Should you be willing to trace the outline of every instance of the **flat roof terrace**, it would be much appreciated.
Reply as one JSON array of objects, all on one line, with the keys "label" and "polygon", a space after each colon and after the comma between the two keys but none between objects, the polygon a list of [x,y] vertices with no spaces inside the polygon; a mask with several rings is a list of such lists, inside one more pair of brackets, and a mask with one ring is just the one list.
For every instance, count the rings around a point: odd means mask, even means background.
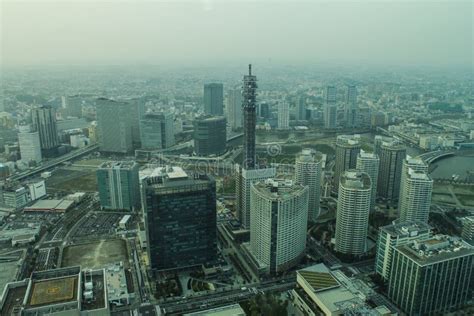
[{"label": "flat roof terrace", "polygon": [[27,307],[38,307],[68,302],[77,301],[78,297],[77,288],[78,290],[78,276],[72,276],[38,281],[34,280],[32,286],[31,294],[28,298],[27,303]]}]

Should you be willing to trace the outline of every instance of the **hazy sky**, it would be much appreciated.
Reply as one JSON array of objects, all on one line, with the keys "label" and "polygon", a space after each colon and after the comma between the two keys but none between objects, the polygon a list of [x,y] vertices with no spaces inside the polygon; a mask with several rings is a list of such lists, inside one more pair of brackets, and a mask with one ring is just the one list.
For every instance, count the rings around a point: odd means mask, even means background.
[{"label": "hazy sky", "polygon": [[47,1],[1,0],[1,62],[3,66],[47,64],[203,64],[260,60],[290,63],[320,63],[413,65],[424,64],[451,65],[472,65],[473,51],[473,1],[361,1],[242,1],[148,1],[144,0],[112,1],[69,0]]}]

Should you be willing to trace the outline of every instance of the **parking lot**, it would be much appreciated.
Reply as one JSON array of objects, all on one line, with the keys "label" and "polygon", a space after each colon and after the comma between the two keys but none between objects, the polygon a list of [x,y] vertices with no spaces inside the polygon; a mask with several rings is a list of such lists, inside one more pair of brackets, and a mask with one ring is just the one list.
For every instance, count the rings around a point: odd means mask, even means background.
[{"label": "parking lot", "polygon": [[48,248],[44,248],[39,250],[36,260],[35,267],[35,271],[42,271],[47,270],[54,269],[57,267],[57,263],[59,254],[59,249],[56,247],[52,247]]},{"label": "parking lot", "polygon": [[91,212],[84,216],[81,220],[74,228],[70,235],[73,240],[82,239],[90,239],[111,237],[115,236],[118,224],[121,219],[125,214],[119,213],[95,212]]}]

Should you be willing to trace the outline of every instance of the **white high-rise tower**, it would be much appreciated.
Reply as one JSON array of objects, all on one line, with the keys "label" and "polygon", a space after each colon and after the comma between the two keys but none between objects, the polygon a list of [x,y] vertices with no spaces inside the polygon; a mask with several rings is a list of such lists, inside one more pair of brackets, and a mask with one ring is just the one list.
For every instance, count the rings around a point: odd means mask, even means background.
[{"label": "white high-rise tower", "polygon": [[253,183],[251,189],[251,214],[250,249],[254,257],[272,273],[284,271],[296,264],[304,253],[306,245],[306,239],[308,200],[308,188],[294,183],[291,181],[280,181],[269,179],[264,181]]},{"label": "white high-rise tower", "polygon": [[319,217],[320,211],[320,201],[321,171],[323,155],[321,153],[311,149],[303,149],[300,155],[296,158],[295,173],[295,182],[304,186],[308,186],[309,192],[308,215],[308,221],[314,222]]},{"label": "white high-rise tower", "polygon": [[369,153],[362,150],[357,157],[356,168],[358,171],[367,173],[371,180],[372,189],[371,192],[371,210],[374,210],[375,206],[376,197],[377,191],[377,185],[379,165],[379,159],[377,155],[373,153]]},{"label": "white high-rise tower", "polygon": [[42,161],[41,148],[40,137],[38,131],[32,131],[30,125],[23,125],[25,126],[20,126],[18,136],[19,147],[20,147],[21,160],[26,163],[33,162],[39,163]]},{"label": "white high-rise tower", "polygon": [[336,238],[335,250],[341,253],[353,255],[362,255],[366,250],[366,242],[370,207],[371,185],[370,178],[368,174],[351,169],[346,171],[341,175],[340,180],[337,210],[335,240]]},{"label": "white high-rise tower", "polygon": [[431,202],[431,198],[433,185],[433,181],[427,173],[423,171],[419,171],[409,168],[403,176],[403,180],[400,191],[399,205],[400,219],[401,222],[410,221],[415,221],[415,220],[427,223],[428,219]]}]

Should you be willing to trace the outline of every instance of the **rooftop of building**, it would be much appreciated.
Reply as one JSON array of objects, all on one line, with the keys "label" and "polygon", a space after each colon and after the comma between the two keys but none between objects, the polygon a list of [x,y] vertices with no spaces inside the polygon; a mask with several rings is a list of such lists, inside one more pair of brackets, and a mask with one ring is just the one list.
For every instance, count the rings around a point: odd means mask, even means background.
[{"label": "rooftop of building", "polygon": [[102,163],[99,167],[99,169],[111,169],[109,168],[118,169],[129,169],[134,167],[138,165],[137,164],[135,161],[109,161]]},{"label": "rooftop of building", "polygon": [[106,273],[106,284],[107,288],[108,298],[111,301],[119,300],[129,295],[127,286],[127,282],[124,267],[122,262],[120,262],[109,266],[105,269]]},{"label": "rooftop of building", "polygon": [[[104,275],[103,270],[97,270],[91,271],[83,271],[82,286],[84,288],[83,293],[83,297],[81,301],[81,309],[86,311],[91,310],[103,309],[107,307],[105,287],[104,286]],[[92,298],[88,299],[85,297],[88,290],[92,294]]]},{"label": "rooftop of building", "polygon": [[367,159],[378,159],[378,157],[375,153],[369,152],[367,152],[363,150],[362,149],[359,153],[359,157]]},{"label": "rooftop of building", "polygon": [[410,243],[397,247],[398,251],[407,256],[419,265],[423,266],[443,261],[465,256],[474,256],[474,248],[460,238],[444,235],[436,235],[429,239],[420,241],[416,240]]},{"label": "rooftop of building", "polygon": [[395,235],[401,237],[412,237],[416,236],[421,233],[426,232],[431,230],[431,227],[427,224],[423,222],[419,221],[410,221],[406,222],[400,221],[399,222],[395,221],[390,225],[385,226],[380,228],[380,229],[393,236]]},{"label": "rooftop of building", "polygon": [[323,264],[317,264],[312,266],[311,266],[298,271],[297,270],[297,274],[307,282],[315,292],[331,288],[339,287],[340,285],[338,281],[334,277],[331,273],[329,269]]},{"label": "rooftop of building", "polygon": [[266,180],[253,183],[252,186],[268,198],[274,200],[283,200],[291,198],[296,195],[304,191],[306,187],[295,183],[294,181],[285,179],[266,179]]},{"label": "rooftop of building", "polygon": [[423,180],[430,181],[431,179],[431,178],[427,172],[415,170],[411,168],[408,169],[408,174],[409,178],[419,180]]},{"label": "rooftop of building", "polygon": [[405,146],[398,140],[396,139],[392,139],[390,140],[382,141],[382,143],[381,147],[388,150],[397,151],[406,150]]},{"label": "rooftop of building", "polygon": [[78,300],[78,275],[74,275],[70,276],[67,276],[41,280],[32,280],[31,289],[29,296],[27,299],[27,307],[34,307],[34,308],[43,306],[76,301]]},{"label": "rooftop of building", "polygon": [[8,286],[8,288],[3,286],[0,289],[0,293],[4,293],[5,297],[3,297],[3,304],[0,308],[2,312],[2,315],[13,315],[13,310],[20,310],[27,290],[28,284],[28,280],[18,282],[10,283]]},{"label": "rooftop of building", "polygon": [[340,184],[344,187],[350,189],[370,189],[371,185],[371,181],[369,176],[365,173],[353,169],[349,170],[348,170],[343,173],[340,179]]},{"label": "rooftop of building", "polygon": [[352,135],[338,135],[336,140],[336,144],[338,145],[345,146],[354,146],[359,145],[359,140],[360,142],[361,137],[359,134],[356,134]]},{"label": "rooftop of building", "polygon": [[155,168],[152,172],[142,178],[147,182],[149,186],[157,188],[165,188],[182,187],[188,185],[206,184],[210,181],[214,181],[212,177],[204,174],[189,174],[180,167],[176,166],[167,166],[163,167]]},{"label": "rooftop of building", "polygon": [[245,311],[241,308],[239,304],[231,304],[233,305],[228,305],[210,309],[187,314],[183,314],[186,316],[205,316],[203,315],[210,316],[246,316]]},{"label": "rooftop of building", "polygon": [[[308,284],[312,292],[310,296],[305,298],[311,300],[310,305],[315,304],[321,309],[323,306],[333,314],[354,315],[384,315],[391,314],[391,311],[384,305],[372,307],[366,301],[373,291],[364,281],[355,278],[349,279],[341,270],[330,271],[326,265],[320,263],[297,271],[298,282],[307,294]],[[313,301],[316,296],[318,301]],[[300,282],[304,279],[304,283]]]},{"label": "rooftop of building", "polygon": [[24,208],[25,211],[49,211],[64,212],[71,207],[74,203],[74,201],[70,200],[65,200],[61,199],[63,200],[40,200],[36,201],[33,205]]},{"label": "rooftop of building", "polygon": [[426,166],[426,163],[421,158],[417,157],[413,157],[409,155],[407,155],[405,161],[410,165],[421,165]]},{"label": "rooftop of building", "polygon": [[203,116],[198,117],[194,120],[197,122],[216,122],[225,120],[227,119],[223,116],[215,116],[205,115]]},{"label": "rooftop of building", "polygon": [[11,239],[17,236],[32,234],[37,235],[41,232],[41,223],[31,223],[33,222],[26,223],[22,223],[17,221],[15,222],[11,222],[5,225],[0,231],[0,238],[5,239]]},{"label": "rooftop of building", "polygon": [[296,161],[305,162],[320,162],[323,158],[323,154],[320,152],[313,149],[308,148],[304,148],[298,156],[297,154]]},{"label": "rooftop of building", "polygon": [[15,281],[21,266],[21,262],[20,259],[13,259],[9,260],[2,260],[0,266],[0,295],[4,289],[5,286],[9,283]]}]

